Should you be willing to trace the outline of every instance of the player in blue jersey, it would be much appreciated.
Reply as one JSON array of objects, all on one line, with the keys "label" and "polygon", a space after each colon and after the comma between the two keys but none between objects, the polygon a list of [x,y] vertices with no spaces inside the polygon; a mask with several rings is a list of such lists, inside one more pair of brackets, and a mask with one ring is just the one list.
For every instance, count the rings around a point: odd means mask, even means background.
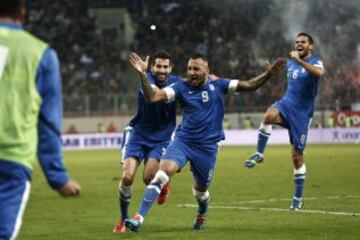
[{"label": "player in blue jersey", "polygon": [[272,124],[280,125],[288,129],[289,133],[290,141],[292,145],[292,157],[294,168],[294,178],[295,188],[294,195],[290,209],[293,210],[299,210],[303,204],[302,196],[304,187],[304,182],[306,174],[306,169],[303,154],[305,148],[309,126],[313,115],[314,105],[314,100],[316,96],[318,88],[318,82],[324,73],[324,68],[321,59],[312,55],[314,44],[313,38],[308,33],[299,33],[295,41],[295,50],[290,52],[291,59],[287,63],[287,70],[288,86],[285,94],[283,98],[268,108],[259,129],[257,148],[257,152],[253,155],[245,162],[245,167],[252,168],[257,164],[262,162],[265,149],[268,139],[271,133]]},{"label": "player in blue jersey", "polygon": [[57,191],[63,197],[79,195],[80,187],[75,181],[69,179],[67,172],[64,167],[61,152],[61,141],[60,136],[62,115],[61,80],[58,59],[56,53],[45,43],[23,30],[22,23],[25,17],[25,0],[0,0],[0,7],[0,240],[16,239],[22,222],[22,218],[29,195],[33,163],[37,155],[44,173],[50,186]]},{"label": "player in blue jersey", "polygon": [[[152,103],[146,101],[146,95],[139,87],[137,95],[137,112],[134,118],[130,121],[129,126],[125,129],[124,140],[124,144],[122,150],[123,167],[122,176],[119,186],[119,192],[120,218],[113,230],[116,234],[127,231],[124,225],[124,220],[128,218],[128,210],[131,198],[131,189],[138,166],[144,161],[143,180],[147,186],[158,169],[161,156],[169,142],[176,125],[176,102],[166,103]],[[171,65],[170,54],[163,50],[155,54],[151,66],[151,72],[145,72],[148,67],[148,59],[142,63],[140,77],[149,82],[154,89],[161,89],[180,81],[183,79],[170,74],[172,66]],[[163,189],[157,200],[158,204],[163,204],[166,199],[169,192],[169,185],[167,184]]]},{"label": "player in blue jersey", "polygon": [[[125,220],[125,224],[131,231],[135,232],[139,231],[141,225],[146,215],[163,187],[175,173],[180,172],[189,160],[194,179],[193,193],[199,205],[197,215],[193,225],[193,230],[202,230],[208,213],[208,208],[209,194],[208,189],[213,175],[218,149],[218,142],[225,138],[222,126],[224,114],[224,101],[225,95],[229,93],[256,89],[266,82],[270,77],[278,72],[284,66],[285,62],[282,58],[277,60],[272,64],[269,64],[266,72],[248,81],[231,80],[224,78],[220,78],[214,82],[208,80],[209,72],[208,63],[202,55],[195,55],[188,60],[187,71],[188,79],[162,89],[153,89],[150,84],[143,77],[141,82],[144,93],[151,102],[171,102],[176,99],[180,103],[183,110],[183,119],[175,133],[175,137],[170,143],[161,159],[159,169],[145,190],[143,199],[140,207],[134,218]],[[134,66],[140,66],[136,69],[145,76],[145,74],[140,67],[143,61],[137,56],[133,55],[131,59]]]}]

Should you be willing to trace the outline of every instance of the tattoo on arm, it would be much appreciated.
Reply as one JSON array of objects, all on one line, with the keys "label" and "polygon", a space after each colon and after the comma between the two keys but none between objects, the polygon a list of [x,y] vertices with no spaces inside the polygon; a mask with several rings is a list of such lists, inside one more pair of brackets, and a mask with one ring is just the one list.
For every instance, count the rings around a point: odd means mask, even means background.
[{"label": "tattoo on arm", "polygon": [[236,90],[237,92],[241,91],[245,91],[254,90],[258,88],[271,78],[272,74],[268,71],[265,72],[247,81],[243,81],[239,80],[238,85]]},{"label": "tattoo on arm", "polygon": [[150,83],[147,78],[147,76],[145,72],[144,72],[140,74],[141,85],[143,92],[144,97],[147,102],[151,102],[152,103],[156,102],[167,101],[167,96],[166,92],[162,89],[158,89],[157,87],[154,88]]},{"label": "tattoo on arm", "polygon": [[152,97],[154,96],[155,92],[151,85],[147,79],[146,73],[144,72],[140,74],[141,85],[145,99],[148,101],[151,101]]}]

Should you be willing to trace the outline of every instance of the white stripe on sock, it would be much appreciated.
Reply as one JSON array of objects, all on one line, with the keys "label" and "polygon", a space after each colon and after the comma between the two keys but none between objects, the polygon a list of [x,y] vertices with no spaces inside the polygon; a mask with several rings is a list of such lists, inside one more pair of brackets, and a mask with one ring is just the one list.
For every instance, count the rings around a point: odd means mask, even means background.
[{"label": "white stripe on sock", "polygon": [[152,185],[148,185],[147,189],[148,188],[151,189],[155,189],[158,194],[162,193],[161,192],[161,190],[158,186]]}]

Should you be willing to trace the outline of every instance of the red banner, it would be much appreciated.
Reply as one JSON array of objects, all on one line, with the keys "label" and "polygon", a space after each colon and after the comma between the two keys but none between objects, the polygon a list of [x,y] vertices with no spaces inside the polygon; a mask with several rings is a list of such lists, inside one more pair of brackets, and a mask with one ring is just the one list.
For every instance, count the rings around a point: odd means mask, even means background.
[{"label": "red banner", "polygon": [[344,111],[340,112],[334,112],[333,115],[332,114],[334,120],[335,126],[345,127],[346,125],[346,121],[349,121],[350,119],[350,126],[355,127],[360,127],[360,112],[358,111]]}]

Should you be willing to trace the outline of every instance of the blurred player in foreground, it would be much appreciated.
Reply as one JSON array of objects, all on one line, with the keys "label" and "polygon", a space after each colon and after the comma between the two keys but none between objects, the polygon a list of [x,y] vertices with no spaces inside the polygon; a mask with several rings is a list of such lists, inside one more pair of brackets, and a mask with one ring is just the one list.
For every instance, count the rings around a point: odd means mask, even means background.
[{"label": "blurred player in foreground", "polygon": [[[208,214],[208,204],[210,197],[208,190],[214,171],[218,149],[218,142],[225,138],[222,126],[224,115],[224,100],[225,94],[248,90],[255,90],[267,81],[273,75],[277,73],[284,67],[285,62],[282,58],[277,60],[272,64],[268,66],[266,72],[248,81],[233,80],[221,78],[213,82],[209,81],[209,72],[208,63],[202,55],[194,55],[188,60],[187,71],[188,79],[162,89],[153,89],[144,76],[141,80],[142,88],[146,97],[152,102],[171,102],[177,99],[183,108],[183,121],[176,130],[175,137],[170,143],[161,159],[159,169],[145,191],[142,202],[137,214],[131,219],[125,220],[125,224],[132,232],[138,232],[144,219],[163,187],[175,173],[179,172],[186,164],[188,160],[190,162],[194,180],[193,189],[193,194],[199,204],[197,216],[193,224],[193,230],[202,230]],[[143,60],[132,54],[131,59],[132,63],[139,73],[145,76],[146,73],[142,70]]]},{"label": "blurred player in foreground", "polygon": [[74,181],[70,180],[64,167],[61,152],[61,141],[60,137],[62,114],[61,81],[58,59],[56,53],[45,43],[23,30],[21,25],[25,17],[25,0],[0,0],[0,7],[0,239],[15,239],[19,231],[22,222],[22,218],[29,195],[33,162],[37,155],[48,182],[60,195],[65,197],[78,195],[81,187]]},{"label": "blurred player in foreground", "polygon": [[[112,231],[117,234],[126,231],[124,223],[125,219],[129,218],[128,211],[131,198],[131,189],[137,169],[141,162],[144,161],[143,180],[147,186],[159,168],[159,162],[161,157],[170,141],[171,137],[176,125],[176,102],[164,103],[152,103],[147,101],[146,96],[140,87],[137,93],[137,112],[134,118],[130,121],[129,126],[125,129],[123,150],[122,148],[123,169],[118,191],[120,210],[120,219]],[[155,54],[151,66],[151,72],[146,72],[148,68],[148,59],[133,68],[141,68],[139,77],[145,81],[148,81],[152,88],[157,89],[162,89],[183,80],[181,78],[170,74],[172,69],[170,54],[163,50]],[[169,190],[169,184],[166,184],[157,200],[158,204],[163,204],[168,196]]]},{"label": "blurred player in foreground", "polygon": [[306,168],[303,155],[306,143],[309,125],[310,126],[314,108],[314,100],[316,96],[318,88],[318,81],[324,74],[323,62],[317,57],[311,55],[314,48],[314,42],[312,37],[306,33],[299,33],[296,38],[295,43],[295,50],[290,52],[291,59],[287,63],[287,70],[288,86],[285,94],[282,99],[275,103],[267,109],[263,121],[260,126],[259,131],[257,147],[257,152],[248,159],[245,163],[245,167],[252,168],[263,161],[263,157],[267,142],[271,134],[272,124],[280,125],[288,129],[292,148],[292,157],[294,168],[294,178],[295,188],[294,195],[290,209],[295,211],[300,209],[303,204],[302,198],[306,173]]}]

